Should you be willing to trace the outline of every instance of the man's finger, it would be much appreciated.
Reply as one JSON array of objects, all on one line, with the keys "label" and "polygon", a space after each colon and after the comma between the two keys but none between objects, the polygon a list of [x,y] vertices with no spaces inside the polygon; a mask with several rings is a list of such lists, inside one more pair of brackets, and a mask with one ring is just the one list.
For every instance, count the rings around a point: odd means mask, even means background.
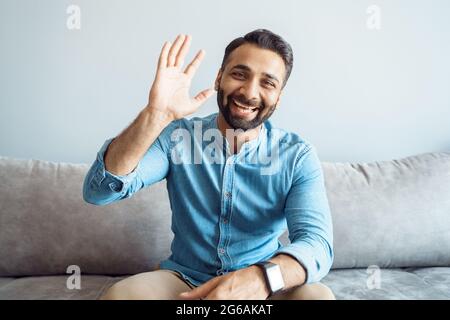
[{"label": "man's finger", "polygon": [[159,69],[167,66],[167,60],[169,49],[171,45],[171,43],[167,41],[166,41],[163,46],[161,51],[158,63],[158,67]]},{"label": "man's finger", "polygon": [[186,36],[179,34],[181,35],[178,35],[169,52],[168,56],[167,67],[172,67],[175,65],[175,61],[181,46],[183,44],[185,37]]},{"label": "man's finger", "polygon": [[189,49],[191,43],[191,39],[192,39],[190,35],[186,35],[186,36],[182,45],[181,49],[180,49],[176,58],[175,65],[175,67],[181,68],[184,62],[185,57]]},{"label": "man's finger", "polygon": [[208,295],[208,293],[214,289],[219,283],[221,281],[221,277],[215,277],[202,285],[188,292],[184,292],[180,294],[180,298],[183,299],[199,299],[204,297]]},{"label": "man's finger", "polygon": [[184,72],[187,75],[192,78],[202,61],[205,55],[205,51],[204,50],[200,50],[197,54],[193,60],[187,67]]}]

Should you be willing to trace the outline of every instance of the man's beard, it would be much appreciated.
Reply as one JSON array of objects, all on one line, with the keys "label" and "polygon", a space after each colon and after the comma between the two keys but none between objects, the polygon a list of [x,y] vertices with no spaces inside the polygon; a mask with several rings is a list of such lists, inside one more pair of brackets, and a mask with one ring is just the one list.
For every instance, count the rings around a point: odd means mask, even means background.
[{"label": "man's beard", "polygon": [[217,96],[217,101],[219,109],[227,123],[234,129],[241,129],[245,131],[258,127],[272,115],[276,108],[276,104],[268,107],[262,101],[257,107],[259,108],[255,112],[257,113],[255,117],[251,120],[246,120],[238,117],[234,117],[231,113],[231,104],[233,98],[239,102],[248,105],[256,106],[247,100],[241,95],[235,95],[231,94],[227,96],[227,104],[223,106],[223,96],[224,94],[223,89],[219,89]]}]

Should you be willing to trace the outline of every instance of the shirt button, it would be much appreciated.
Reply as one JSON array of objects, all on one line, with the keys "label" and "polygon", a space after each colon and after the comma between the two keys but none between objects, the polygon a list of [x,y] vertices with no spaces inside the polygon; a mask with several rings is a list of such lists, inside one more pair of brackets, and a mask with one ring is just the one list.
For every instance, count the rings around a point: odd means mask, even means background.
[{"label": "shirt button", "polygon": [[225,197],[227,198],[231,198],[231,192],[225,192]]},{"label": "shirt button", "polygon": [[218,250],[219,254],[224,254],[225,252],[226,251],[222,248],[221,248]]},{"label": "shirt button", "polygon": [[228,220],[227,219],[223,219],[223,223],[226,224],[228,223]]}]

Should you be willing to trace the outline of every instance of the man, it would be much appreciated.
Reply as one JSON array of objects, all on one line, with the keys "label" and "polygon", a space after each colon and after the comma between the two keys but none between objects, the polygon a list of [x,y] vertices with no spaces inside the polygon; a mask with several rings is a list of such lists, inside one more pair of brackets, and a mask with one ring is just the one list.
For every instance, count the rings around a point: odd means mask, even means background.
[{"label": "man", "polygon": [[[200,50],[183,72],[182,67],[191,42],[190,35],[179,35],[173,43],[165,42],[160,55],[156,76],[150,91],[148,103],[133,123],[118,136],[105,142],[85,179],[83,190],[84,199],[89,203],[103,205],[129,197],[142,188],[166,178],[172,212],[172,229],[174,233],[171,256],[160,264],[160,269],[132,276],[117,283],[106,292],[104,299],[335,299],[329,288],[319,282],[329,271],[333,259],[331,218],[320,163],[314,148],[299,136],[273,127],[268,119],[279,105],[282,91],[290,75],[293,63],[293,56],[291,46],[279,36],[267,30],[258,29],[232,41],[227,47],[215,83],[219,113],[189,120],[184,117],[194,113],[215,91],[207,88],[192,99],[189,95],[191,81],[204,56],[204,51]],[[291,244],[282,247],[278,239],[288,226]]]}]

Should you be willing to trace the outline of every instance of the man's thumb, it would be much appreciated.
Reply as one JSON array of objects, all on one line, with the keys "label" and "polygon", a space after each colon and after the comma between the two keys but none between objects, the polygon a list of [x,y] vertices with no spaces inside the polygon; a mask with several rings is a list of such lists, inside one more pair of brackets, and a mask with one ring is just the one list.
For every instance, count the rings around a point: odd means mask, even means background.
[{"label": "man's thumb", "polygon": [[200,107],[206,100],[212,96],[215,90],[213,88],[209,88],[202,91],[195,96],[193,100],[194,104],[196,104],[197,107]]},{"label": "man's thumb", "polygon": [[184,292],[180,294],[180,298],[183,299],[199,299],[204,297],[208,295],[218,284],[221,280],[223,278],[219,277],[215,277],[202,285],[193,289],[190,291]]}]

